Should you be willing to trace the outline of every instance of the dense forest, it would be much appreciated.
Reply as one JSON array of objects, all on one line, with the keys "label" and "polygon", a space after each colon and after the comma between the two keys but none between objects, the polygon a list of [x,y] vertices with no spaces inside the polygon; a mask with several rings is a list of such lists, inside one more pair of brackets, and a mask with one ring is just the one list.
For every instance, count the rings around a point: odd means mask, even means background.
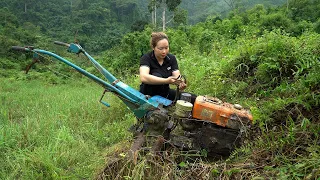
[{"label": "dense forest", "polygon": [[[0,38],[1,42],[0,57],[0,134],[0,179],[55,179],[68,178],[79,179],[95,177],[133,179],[145,179],[157,177],[184,179],[191,177],[199,179],[320,179],[320,72],[320,2],[316,0],[271,0],[267,1],[241,0],[175,0],[171,1],[157,0],[115,0],[105,1],[99,0],[89,1],[85,0],[51,1],[26,0],[22,2],[14,0],[1,0],[0,5]],[[170,52],[176,55],[181,71],[188,79],[188,91],[198,94],[214,96],[232,103],[240,103],[251,110],[254,117],[254,124],[244,144],[233,152],[229,158],[212,162],[199,161],[195,162],[163,162],[152,171],[153,163],[144,159],[136,166],[129,166],[125,160],[114,169],[119,173],[115,176],[99,174],[105,163],[105,159],[114,156],[124,157],[124,148],[129,144],[131,135],[125,131],[134,120],[133,115],[114,97],[108,97],[114,107],[107,109],[102,108],[94,99],[100,90],[70,68],[49,58],[43,58],[40,63],[32,67],[29,74],[24,74],[24,69],[31,61],[32,55],[11,51],[11,46],[18,45],[22,46],[29,45],[55,52],[66,57],[90,72],[95,71],[82,56],[77,57],[54,45],[52,41],[78,42],[104,66],[114,74],[135,88],[139,86],[138,78],[131,74],[138,74],[139,60],[142,55],[150,50],[149,41],[151,31],[166,31],[170,39]]]},{"label": "dense forest", "polygon": [[[92,52],[100,52],[108,49],[118,44],[125,33],[143,30],[144,26],[151,22],[152,1],[143,0],[145,1],[130,0],[122,1],[118,0],[106,1],[99,0],[91,1],[84,0],[54,1],[49,0],[45,1],[32,0],[20,2],[20,1],[4,0],[0,2],[0,16],[2,20],[1,27],[1,37],[4,47],[10,47],[12,41],[19,44],[24,44],[33,45],[45,41],[45,37],[53,39],[58,39],[62,41],[74,41],[75,37],[85,47]],[[196,1],[188,0],[181,2],[181,0],[176,3],[171,3],[172,9],[169,8],[168,19],[172,19],[174,13],[176,13],[175,19],[168,24],[170,26],[177,26],[181,24],[193,24],[205,20],[208,15],[226,16],[227,12],[237,7],[251,6],[259,2],[248,2],[246,4],[233,0],[218,0]],[[157,27],[160,31],[162,11],[161,0],[154,5],[157,7],[158,21]],[[280,4],[276,2],[269,1],[265,4],[272,5]],[[4,50],[0,53],[3,54]]]}]

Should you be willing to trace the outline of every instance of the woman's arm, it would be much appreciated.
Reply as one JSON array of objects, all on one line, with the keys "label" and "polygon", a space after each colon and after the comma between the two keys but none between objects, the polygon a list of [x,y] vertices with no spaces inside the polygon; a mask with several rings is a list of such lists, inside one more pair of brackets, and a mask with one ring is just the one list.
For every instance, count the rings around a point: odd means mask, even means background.
[{"label": "woman's arm", "polygon": [[139,70],[140,72],[140,80],[142,83],[154,85],[167,84],[180,84],[181,82],[181,81],[176,79],[180,73],[176,76],[174,75],[177,75],[173,73],[173,76],[171,76],[167,78],[163,78],[151,75],[150,72],[150,68],[146,66],[141,66]]}]

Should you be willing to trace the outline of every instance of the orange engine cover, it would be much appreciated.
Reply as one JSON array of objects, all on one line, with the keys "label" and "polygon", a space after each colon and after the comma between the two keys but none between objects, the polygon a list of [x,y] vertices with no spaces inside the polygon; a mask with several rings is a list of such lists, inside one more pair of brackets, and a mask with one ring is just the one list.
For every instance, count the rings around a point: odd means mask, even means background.
[{"label": "orange engine cover", "polygon": [[233,129],[240,129],[242,126],[252,122],[253,118],[249,111],[244,109],[239,105],[234,105],[229,103],[223,102],[216,98],[205,96],[198,96],[195,101],[192,113],[193,118],[212,122],[220,126],[227,127]]}]

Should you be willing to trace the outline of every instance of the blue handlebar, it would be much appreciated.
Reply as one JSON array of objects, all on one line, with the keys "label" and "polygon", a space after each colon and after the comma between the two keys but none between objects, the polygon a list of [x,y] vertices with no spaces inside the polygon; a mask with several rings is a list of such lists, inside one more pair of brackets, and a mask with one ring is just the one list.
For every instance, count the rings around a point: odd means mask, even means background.
[{"label": "blue handlebar", "polygon": [[[25,50],[32,51],[35,53],[39,53],[49,55],[73,68],[82,74],[86,76],[105,88],[105,90],[109,91],[115,94],[126,104],[128,108],[132,110],[136,117],[141,118],[145,116],[148,111],[160,108],[159,104],[163,102],[161,101],[155,100],[151,98],[147,99],[145,95],[133,88],[115,78],[112,74],[103,67],[92,57],[78,44],[72,43],[68,44],[63,42],[55,41],[55,44],[64,46],[68,47],[67,51],[73,53],[77,54],[82,53],[89,59],[94,66],[108,81],[107,82],[88,72],[76,65],[63,58],[58,55],[51,52],[39,49],[27,49]],[[104,101],[100,100],[101,103],[109,107],[110,105]],[[169,103],[165,105],[169,105],[172,101],[168,100]],[[15,49],[20,49],[19,47]]]},{"label": "blue handlebar", "polygon": [[[55,44],[68,47],[67,51],[73,53],[77,54],[82,53],[91,61],[94,66],[108,81],[107,82],[88,72],[76,65],[56,54],[49,51],[44,50],[40,49],[35,49],[32,47],[25,47],[13,46],[12,49],[21,51],[30,52],[34,52],[34,55],[38,56],[38,54],[43,54],[51,56],[60,61],[75,69],[75,70],[91,79],[100,85],[106,90],[111,92],[115,94],[126,104],[128,108],[132,110],[136,117],[141,118],[145,116],[148,111],[158,109],[160,108],[159,104],[167,105],[165,106],[169,105],[173,102],[169,100],[164,98],[164,100],[157,98],[156,99],[150,98],[147,99],[145,95],[133,88],[115,78],[112,74],[103,67],[92,57],[78,44],[72,43],[68,44],[63,42],[55,41]],[[99,101],[103,104],[109,107],[110,105],[102,100],[102,97]]]},{"label": "blue handlebar", "polygon": [[53,57],[59,60],[72,67],[79,72],[84,75],[88,77],[105,88],[112,92],[114,92],[125,98],[133,103],[137,103],[137,101],[128,96],[115,87],[106,82],[92,74],[88,72],[76,65],[57,55],[51,52],[43,50],[38,49],[34,49],[33,51],[39,53],[48,55]]}]

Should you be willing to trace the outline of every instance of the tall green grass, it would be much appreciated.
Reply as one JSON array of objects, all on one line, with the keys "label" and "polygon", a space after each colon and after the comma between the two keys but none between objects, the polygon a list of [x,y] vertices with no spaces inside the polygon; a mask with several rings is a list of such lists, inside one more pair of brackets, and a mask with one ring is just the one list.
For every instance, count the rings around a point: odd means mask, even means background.
[{"label": "tall green grass", "polygon": [[0,171],[0,179],[83,179],[92,178],[98,169],[104,165],[103,154],[106,148],[118,142],[128,139],[131,135],[127,130],[132,123],[134,123],[134,118],[119,99],[108,93],[104,100],[112,105],[109,109],[98,102],[104,89],[92,82],[67,80],[65,84],[52,85],[43,81],[17,81],[13,79],[1,79],[0,94],[0,162],[1,166]]},{"label": "tall green grass", "polygon": [[243,146],[235,151],[226,162],[226,166],[217,168],[217,173],[221,179],[249,179],[253,178],[270,179],[320,179],[320,168],[319,151],[320,147],[319,140],[320,127],[319,122],[320,117],[319,110],[320,99],[319,86],[320,79],[319,72],[319,34],[310,32],[303,33],[300,37],[293,37],[279,30],[275,30],[270,32],[266,32],[259,38],[249,35],[238,37],[235,41],[223,40],[212,43],[213,53],[202,54],[193,49],[187,49],[178,55],[181,71],[189,77],[188,90],[197,94],[215,96],[228,102],[237,103],[251,109],[255,123],[249,138]]},{"label": "tall green grass", "polygon": [[[214,176],[221,179],[315,179],[320,177],[319,161],[320,103],[319,43],[320,37],[318,33],[306,32],[299,37],[293,37],[279,30],[264,33],[260,36],[249,34],[233,39],[224,38],[218,39],[202,39],[213,43],[206,52],[199,52],[199,47],[195,48],[191,46],[180,47],[180,51],[177,55],[181,72],[188,78],[188,91],[200,95],[208,95],[215,96],[227,102],[238,103],[251,110],[254,117],[252,132],[248,134],[248,139],[242,147],[233,152],[229,159],[211,163],[206,169],[211,168]],[[126,130],[134,121],[134,117],[116,97],[109,95],[106,99],[112,106],[109,110],[97,102],[103,89],[89,82],[80,80],[73,80],[62,81],[52,76],[41,78],[46,73],[39,73],[32,76],[19,75],[17,79],[24,79],[17,81],[13,79],[1,79],[0,96],[1,108],[0,114],[1,120],[0,163],[4,164],[0,172],[0,179],[19,179],[91,178],[103,165],[104,149],[109,147],[118,142],[126,139],[131,136]],[[142,157],[138,165],[127,167],[125,163],[121,167],[126,174],[115,174],[128,179],[143,179],[141,172],[147,172],[152,177],[160,177],[162,174],[151,168]],[[123,70],[122,75],[127,78],[125,83],[137,88],[139,83],[139,79],[126,72],[130,72],[122,66],[113,68]],[[177,162],[171,160],[173,176],[177,174]],[[168,164],[163,163],[161,172],[167,173]],[[111,156],[118,153],[108,151]],[[31,80],[37,76],[37,81]]]}]

